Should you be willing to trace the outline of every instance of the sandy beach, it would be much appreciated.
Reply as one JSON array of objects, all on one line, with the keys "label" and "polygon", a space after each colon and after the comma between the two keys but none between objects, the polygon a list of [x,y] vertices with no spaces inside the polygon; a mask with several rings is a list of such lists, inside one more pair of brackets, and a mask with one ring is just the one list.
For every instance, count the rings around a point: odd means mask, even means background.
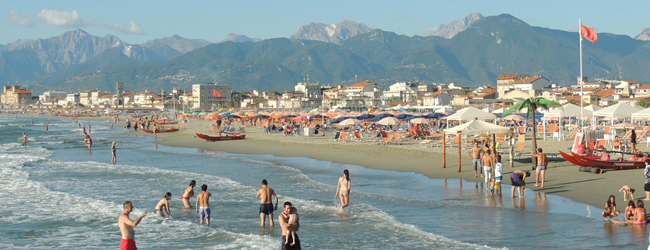
[{"label": "sandy beach", "polygon": [[[197,120],[189,123],[187,129],[172,133],[162,133],[158,135],[160,144],[176,147],[203,148],[210,151],[221,151],[244,154],[267,154],[286,157],[303,157],[346,164],[360,165],[368,168],[417,173],[433,178],[444,179],[461,179],[471,182],[480,182],[483,178],[475,178],[471,160],[465,151],[462,156],[462,171],[458,172],[458,155],[457,148],[447,149],[447,167],[442,169],[442,148],[419,148],[419,141],[407,141],[402,145],[369,145],[363,142],[335,142],[330,139],[334,134],[330,132],[325,136],[308,137],[298,136],[285,136],[277,132],[267,137],[260,128],[246,128],[246,140],[215,142],[208,142],[197,137],[196,132],[207,133],[211,122]],[[579,172],[578,167],[560,158],[551,158],[547,172],[545,188],[534,187],[535,173],[531,171],[531,176],[527,178],[527,196],[533,195],[530,190],[558,195],[595,206],[602,207],[608,196],[613,193],[621,202],[624,196],[618,192],[621,186],[628,185],[636,189],[635,198],[644,198],[643,185],[643,169],[631,170],[609,171],[599,174]],[[510,168],[508,164],[509,155],[504,155],[504,183],[510,184],[509,174],[516,169],[531,170],[531,164],[529,155],[522,155],[521,160],[515,160],[514,167]],[[560,150],[566,151],[572,141],[555,141],[538,139],[538,145],[548,153],[556,153]],[[525,152],[531,152],[531,138],[527,138]],[[646,151],[645,145],[638,144],[639,150]],[[506,150],[505,145],[501,150]]]}]

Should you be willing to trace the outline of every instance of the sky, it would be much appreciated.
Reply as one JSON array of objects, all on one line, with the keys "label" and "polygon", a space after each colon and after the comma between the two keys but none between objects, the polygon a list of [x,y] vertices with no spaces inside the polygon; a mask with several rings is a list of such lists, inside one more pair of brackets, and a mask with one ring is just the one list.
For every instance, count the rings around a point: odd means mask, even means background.
[{"label": "sky", "polygon": [[577,32],[578,20],[582,19],[583,24],[599,32],[619,34],[634,37],[650,24],[648,16],[650,1],[553,0],[537,1],[505,1],[501,0],[481,1],[457,1],[417,0],[385,1],[324,0],[318,1],[250,1],[244,0],[216,1],[191,0],[187,1],[148,0],[76,1],[47,1],[18,0],[2,2],[0,13],[0,45],[27,38],[32,39],[54,37],[71,30],[82,29],[95,36],[115,35],[127,43],[136,44],[159,38],[175,35],[193,39],[201,38],[211,42],[221,41],[230,33],[242,34],[254,38],[266,39],[292,36],[300,26],[315,22],[330,24],[350,20],[365,24],[369,27],[393,32],[403,35],[424,35],[423,31],[461,19],[473,12],[478,12],[485,16],[492,16],[507,13],[533,26]]}]

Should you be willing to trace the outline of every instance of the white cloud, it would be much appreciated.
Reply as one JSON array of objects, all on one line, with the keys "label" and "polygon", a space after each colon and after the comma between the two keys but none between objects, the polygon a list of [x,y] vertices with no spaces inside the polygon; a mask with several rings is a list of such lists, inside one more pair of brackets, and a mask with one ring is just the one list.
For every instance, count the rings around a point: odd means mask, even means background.
[{"label": "white cloud", "polygon": [[31,27],[33,26],[33,22],[25,18],[23,18],[22,14],[16,10],[11,10],[9,16],[7,16],[7,19],[10,23],[25,27]]},{"label": "white cloud", "polygon": [[131,27],[130,28],[126,28],[122,25],[114,23],[104,23],[100,24],[108,28],[127,34],[138,34],[136,35],[144,34],[144,31],[138,23],[132,20],[130,20]]},{"label": "white cloud", "polygon": [[76,10],[71,12],[54,10],[42,9],[37,15],[41,20],[44,24],[52,26],[67,27],[81,27],[86,25],[88,23],[80,17]]}]

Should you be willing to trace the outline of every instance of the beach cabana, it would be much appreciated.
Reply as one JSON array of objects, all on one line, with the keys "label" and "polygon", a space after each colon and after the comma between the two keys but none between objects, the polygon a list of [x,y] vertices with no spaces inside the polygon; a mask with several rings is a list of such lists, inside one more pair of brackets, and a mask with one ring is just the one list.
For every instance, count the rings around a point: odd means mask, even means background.
[{"label": "beach cabana", "polygon": [[650,108],[648,108],[636,112],[631,115],[632,120],[640,120],[649,119],[650,117]]},{"label": "beach cabana", "polygon": [[[503,127],[493,124],[479,120],[472,120],[472,121],[450,128],[443,130],[443,139],[445,138],[445,134],[457,135],[459,136],[466,135],[492,134],[503,133],[507,133],[512,130],[509,128]],[[458,151],[458,171],[461,172],[461,158],[462,154],[461,149],[462,149],[461,142],[462,140],[459,139]],[[446,164],[445,150],[445,146],[443,146],[443,168]]]},{"label": "beach cabana", "polygon": [[634,112],[635,113],[642,110],[641,109],[630,105],[626,103],[620,103],[594,112],[594,115],[598,116],[602,116],[607,119],[611,119],[611,123],[613,125],[614,119],[623,118],[630,118]]},{"label": "beach cabana", "polygon": [[592,111],[597,111],[602,109],[602,108],[593,104],[591,104],[589,105],[584,107],[584,109]]},{"label": "beach cabana", "polygon": [[459,121],[459,125],[460,124],[464,121],[477,120],[475,119],[482,120],[490,120],[488,119],[496,120],[496,115],[480,110],[474,107],[468,107],[463,109],[462,109],[451,115],[446,117],[447,121],[447,127],[449,127],[449,121]]}]

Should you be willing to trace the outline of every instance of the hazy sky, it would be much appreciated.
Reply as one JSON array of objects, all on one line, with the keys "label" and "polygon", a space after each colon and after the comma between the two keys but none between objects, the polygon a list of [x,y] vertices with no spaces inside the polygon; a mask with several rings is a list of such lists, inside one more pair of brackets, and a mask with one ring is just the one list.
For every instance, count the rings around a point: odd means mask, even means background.
[{"label": "hazy sky", "polygon": [[478,12],[486,16],[508,13],[532,25],[562,30],[577,31],[578,19],[582,18],[583,23],[597,31],[636,36],[646,27],[650,27],[650,1],[551,0],[541,1],[436,1],[432,0],[412,1],[352,1],[325,0],[317,1],[251,1],[241,0],[219,1],[165,1],[132,1],[39,1],[23,0],[19,1],[3,1],[0,13],[0,45],[26,38],[46,38],[59,35],[66,31],[80,28],[95,36],[115,35],[125,42],[135,44],[176,34],[188,38],[202,38],[212,42],[223,40],[231,32],[264,39],[291,36],[300,26],[315,22],[330,24],[350,20],[365,24],[371,27],[407,35],[422,35],[423,31],[464,17],[473,12]]}]

